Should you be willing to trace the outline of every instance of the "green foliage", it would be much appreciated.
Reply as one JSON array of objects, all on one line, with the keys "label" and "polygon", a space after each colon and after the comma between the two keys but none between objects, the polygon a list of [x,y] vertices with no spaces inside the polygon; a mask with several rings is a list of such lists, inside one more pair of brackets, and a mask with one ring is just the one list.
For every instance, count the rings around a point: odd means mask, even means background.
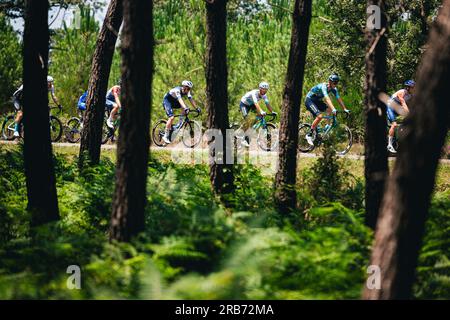
[{"label": "green foliage", "polygon": [[[365,277],[373,235],[365,225],[360,197],[363,189],[356,188],[352,177],[346,174],[347,167],[326,150],[324,157],[311,168],[317,172],[330,175],[321,183],[334,186],[339,192],[332,194],[336,202],[329,202],[325,195],[327,190],[309,180],[309,174],[298,184],[303,206],[298,213],[273,223],[274,209],[267,187],[274,182],[253,166],[243,164],[236,174],[237,190],[234,201],[236,208],[227,210],[211,195],[208,168],[203,165],[174,165],[153,160],[149,163],[148,184],[148,200],[145,232],[130,244],[108,243],[107,233],[114,175],[114,164],[104,159],[99,166],[89,166],[80,173],[74,157],[57,155],[55,161],[61,221],[30,231],[26,209],[26,191],[21,150],[2,147],[0,151],[0,224],[0,299],[108,299],[113,298],[138,299],[359,299]],[[419,263],[415,294],[416,298],[448,298],[448,286],[449,247],[448,232],[449,193],[445,192],[435,195],[431,209]],[[67,275],[66,270],[69,265],[80,265],[82,274],[82,290],[66,290]],[[326,171],[325,166],[334,168],[335,172]],[[355,195],[349,196],[347,188],[352,189]],[[339,179],[338,183],[326,179]],[[306,210],[305,218],[299,216]]]},{"label": "green foliage", "polygon": [[0,112],[10,111],[12,107],[11,97],[13,93],[21,84],[22,72],[22,47],[17,33],[13,29],[9,22],[8,18],[0,11],[0,89]]},{"label": "green foliage", "polygon": [[65,109],[64,111],[70,115],[76,115],[76,107],[78,99],[87,89],[90,75],[92,58],[94,51],[99,27],[94,18],[94,12],[90,7],[79,5],[80,21],[79,25],[76,25],[75,19],[70,27],[64,22],[62,29],[56,31],[52,38],[52,42],[49,69],[49,73],[55,78],[56,94],[60,102]]}]

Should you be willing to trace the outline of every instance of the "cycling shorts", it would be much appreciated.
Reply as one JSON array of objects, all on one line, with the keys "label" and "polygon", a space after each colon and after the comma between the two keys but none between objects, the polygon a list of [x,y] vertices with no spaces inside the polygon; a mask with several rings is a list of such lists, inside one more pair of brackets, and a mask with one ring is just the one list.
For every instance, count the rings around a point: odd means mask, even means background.
[{"label": "cycling shorts", "polygon": [[397,112],[388,106],[387,109],[387,117],[389,122],[395,122],[396,120],[399,115]]},{"label": "cycling shorts", "polygon": [[305,101],[305,105],[308,111],[310,111],[314,117],[316,117],[320,115],[320,113],[324,112],[327,110],[328,106],[323,101],[319,100],[315,100],[308,97],[307,97]]},{"label": "cycling shorts", "polygon": [[255,111],[256,109],[255,105],[251,105],[249,106],[247,105],[242,102],[240,102],[240,106],[239,107],[242,114],[244,118],[245,119],[248,115],[250,111]]},{"label": "cycling shorts", "polygon": [[167,116],[169,117],[173,117],[174,116],[173,109],[177,109],[181,108],[181,106],[179,102],[173,99],[170,99],[167,94],[164,97],[162,104]]}]

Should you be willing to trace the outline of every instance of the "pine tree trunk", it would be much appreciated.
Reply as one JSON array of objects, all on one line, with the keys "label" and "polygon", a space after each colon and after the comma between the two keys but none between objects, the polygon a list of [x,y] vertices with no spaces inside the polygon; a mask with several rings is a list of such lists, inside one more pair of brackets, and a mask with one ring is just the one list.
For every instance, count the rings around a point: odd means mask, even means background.
[{"label": "pine tree trunk", "polygon": [[309,27],[311,20],[311,0],[296,0],[294,10],[290,53],[283,97],[280,129],[278,169],[275,179],[275,200],[279,212],[286,212],[295,209],[296,205],[296,193],[295,189],[296,179],[298,137],[298,127],[300,114],[301,98],[309,32]]},{"label": "pine tree trunk", "polygon": [[146,202],[146,191],[147,173],[150,143],[150,137],[149,133],[150,123],[151,91],[153,68],[153,20],[152,16],[153,6],[152,1],[123,0],[124,20],[122,47],[123,108],[121,115],[120,131],[117,150],[116,186],[113,201],[110,236],[112,240],[128,241],[144,229],[144,213]]},{"label": "pine tree trunk", "polygon": [[31,226],[37,226],[59,219],[59,214],[51,141],[50,134],[47,81],[49,42],[48,17],[48,1],[34,1],[28,0],[26,4],[24,39],[23,82],[24,88],[24,132],[25,136],[24,151],[25,170],[28,199],[27,209],[32,213]]},{"label": "pine tree trunk", "polygon": [[375,229],[376,224],[386,181],[389,171],[387,157],[387,136],[386,127],[387,123],[386,112],[386,106],[379,98],[379,94],[386,91],[387,80],[386,69],[387,39],[385,35],[385,31],[387,27],[386,18],[384,14],[385,10],[384,0],[368,0],[366,5],[378,5],[381,9],[381,29],[373,29],[368,26],[366,30],[367,50],[365,61],[366,65],[365,96],[365,176],[366,185],[365,190],[366,224],[373,229]]},{"label": "pine tree trunk", "polygon": [[232,139],[225,139],[226,135],[226,131],[229,127],[228,111],[227,72],[226,45],[226,31],[227,27],[226,18],[226,0],[208,0],[206,3],[206,28],[207,32],[206,63],[206,90],[208,117],[207,123],[208,129],[217,129],[221,132],[223,139],[223,153],[211,147],[214,144],[210,144],[210,179],[213,190],[218,196],[232,192],[234,188],[232,164],[227,164],[225,160],[227,153],[231,152],[232,144]]},{"label": "pine tree trunk", "polygon": [[122,23],[123,15],[122,0],[111,0],[96,45],[96,49],[93,57],[86,104],[85,126],[82,132],[79,159],[79,165],[82,169],[85,158],[88,158],[91,164],[98,164],[100,159],[102,133],[103,119],[104,121],[105,100],[112,61],[119,30]]},{"label": "pine tree trunk", "polygon": [[373,290],[365,289],[363,297],[367,299],[407,299],[411,297],[417,262],[432,192],[434,187],[437,166],[450,121],[450,105],[445,94],[448,90],[450,78],[450,0],[445,0],[435,25],[431,32],[427,50],[417,73],[418,77],[416,88],[417,95],[411,103],[411,112],[404,125],[406,133],[404,139],[400,142],[403,148],[398,155],[393,173],[389,180],[382,203],[371,260],[371,265],[378,265],[381,270],[381,290]]}]

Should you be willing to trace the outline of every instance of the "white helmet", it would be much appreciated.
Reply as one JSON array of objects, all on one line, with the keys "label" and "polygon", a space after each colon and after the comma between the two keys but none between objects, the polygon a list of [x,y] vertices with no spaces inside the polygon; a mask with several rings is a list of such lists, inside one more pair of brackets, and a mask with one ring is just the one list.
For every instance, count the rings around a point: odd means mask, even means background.
[{"label": "white helmet", "polygon": [[269,84],[266,82],[262,82],[259,84],[259,88],[262,89],[267,89],[268,91],[269,87]]},{"label": "white helmet", "polygon": [[51,76],[47,76],[47,82],[54,82],[54,78]]},{"label": "white helmet", "polygon": [[185,86],[191,88],[193,87],[193,83],[191,81],[185,80],[182,82],[182,86]]}]

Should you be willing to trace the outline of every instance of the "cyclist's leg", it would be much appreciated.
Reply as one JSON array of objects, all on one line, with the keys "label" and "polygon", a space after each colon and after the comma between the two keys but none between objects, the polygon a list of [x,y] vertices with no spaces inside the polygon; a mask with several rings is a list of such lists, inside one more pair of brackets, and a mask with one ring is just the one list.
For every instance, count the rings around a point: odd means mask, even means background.
[{"label": "cyclist's leg", "polygon": [[17,136],[20,130],[20,124],[23,118],[23,113],[21,103],[17,98],[15,98],[13,104],[14,102],[14,106],[17,112],[15,120],[15,135]]},{"label": "cyclist's leg", "polygon": [[313,115],[314,119],[314,120],[311,126],[311,131],[315,131],[315,130],[319,124],[323,117],[322,112],[326,110],[326,106],[323,102],[319,101],[315,101],[309,98],[306,98],[305,103],[307,110]]}]

